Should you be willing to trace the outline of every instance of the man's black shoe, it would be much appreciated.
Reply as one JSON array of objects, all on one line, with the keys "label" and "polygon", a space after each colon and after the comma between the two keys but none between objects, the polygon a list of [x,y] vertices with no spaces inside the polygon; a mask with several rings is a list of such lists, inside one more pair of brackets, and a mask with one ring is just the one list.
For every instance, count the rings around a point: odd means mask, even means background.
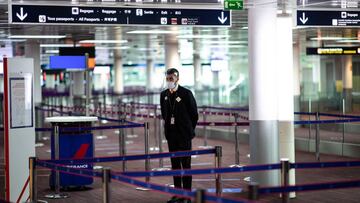
[{"label": "man's black shoe", "polygon": [[180,200],[182,199],[176,196],[174,196],[169,200],[168,199],[167,203],[178,203],[183,202]]},{"label": "man's black shoe", "polygon": [[191,203],[191,199],[185,198],[180,198],[180,199],[179,203]]}]

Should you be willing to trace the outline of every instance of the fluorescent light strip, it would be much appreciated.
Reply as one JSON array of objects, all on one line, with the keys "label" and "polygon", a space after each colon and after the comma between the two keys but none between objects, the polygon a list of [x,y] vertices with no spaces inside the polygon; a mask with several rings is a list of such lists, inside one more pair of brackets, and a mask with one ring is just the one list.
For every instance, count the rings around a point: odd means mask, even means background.
[{"label": "fluorescent light strip", "polygon": [[27,40],[23,39],[0,39],[0,42],[24,42]]},{"label": "fluorescent light strip", "polygon": [[126,43],[129,41],[125,40],[83,40],[78,43],[97,43],[101,44],[99,43],[108,44],[117,44]]},{"label": "fluorescent light strip", "polygon": [[182,35],[177,37],[180,39],[211,39],[224,38],[228,38],[231,36],[229,35]]},{"label": "fluorescent light strip", "polygon": [[351,40],[356,39],[358,38],[354,38],[340,37],[312,37],[314,38],[310,38],[310,40],[321,40],[323,41],[330,40],[328,41],[333,40]]},{"label": "fluorescent light strip", "polygon": [[102,50],[115,50],[113,49],[117,50],[130,49],[130,47],[128,46],[125,46],[121,47],[95,47],[95,49]]},{"label": "fluorescent light strip", "polygon": [[249,42],[245,41],[204,41],[203,44],[230,44],[228,45],[233,44],[231,45],[236,44],[246,44]]},{"label": "fluorescent light strip", "polygon": [[59,50],[46,50],[45,53],[48,54],[59,54]]},{"label": "fluorescent light strip", "polygon": [[130,31],[126,33],[128,34],[175,34],[179,33],[177,31],[161,30],[136,30],[134,31]]},{"label": "fluorescent light strip", "polygon": [[64,38],[67,36],[65,35],[12,35],[7,38],[14,39],[59,39]]},{"label": "fluorescent light strip", "polygon": [[355,38],[356,39],[351,39],[339,40],[335,42],[344,43],[360,43],[360,40],[359,40]]}]

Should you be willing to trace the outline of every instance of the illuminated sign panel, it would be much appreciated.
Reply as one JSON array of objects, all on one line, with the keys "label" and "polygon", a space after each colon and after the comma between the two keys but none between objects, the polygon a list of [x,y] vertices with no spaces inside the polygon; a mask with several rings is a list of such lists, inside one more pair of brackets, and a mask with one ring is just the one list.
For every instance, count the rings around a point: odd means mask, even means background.
[{"label": "illuminated sign panel", "polygon": [[360,55],[360,47],[318,47],[316,48],[312,47],[306,49],[306,54],[309,55]]}]

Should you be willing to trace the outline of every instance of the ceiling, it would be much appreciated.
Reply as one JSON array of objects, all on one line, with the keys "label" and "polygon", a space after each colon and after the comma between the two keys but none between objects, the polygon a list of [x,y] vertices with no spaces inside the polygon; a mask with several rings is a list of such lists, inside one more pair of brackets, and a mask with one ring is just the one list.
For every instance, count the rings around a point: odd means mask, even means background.
[{"label": "ceiling", "polygon": [[[8,10],[7,0],[0,0],[0,39],[6,39],[10,35],[25,34],[32,35],[52,35],[63,34],[67,35],[67,39],[56,40],[52,39],[39,40],[41,44],[50,44],[69,43],[69,41],[77,42],[81,40],[92,39],[103,39],[114,40],[120,32],[123,38],[129,42],[120,45],[96,44],[99,47],[122,47],[121,53],[123,58],[126,62],[137,63],[144,63],[149,52],[158,61],[164,61],[164,34],[129,34],[128,32],[136,30],[160,30],[169,29],[168,27],[154,26],[145,27],[131,26],[67,26],[21,25],[14,25],[8,24],[7,10]],[[210,36],[206,39],[202,38],[198,41],[201,45],[200,53],[203,60],[207,60],[211,54],[209,47],[215,47],[215,49],[224,49],[229,56],[235,55],[247,54],[247,9],[240,11],[232,11],[232,26],[228,28],[190,27],[180,27],[175,37],[179,39],[182,58],[191,62],[193,47],[194,35]],[[221,0],[146,0],[142,1],[136,0],[117,0],[117,2],[106,2],[99,0],[71,0],[52,0],[42,1],[34,0],[28,1],[12,0],[13,3],[57,5],[79,4],[86,5],[128,6],[177,7],[182,7],[203,8],[205,4],[207,8],[223,8]],[[349,28],[345,29],[337,28],[312,28],[298,29],[294,28],[294,42],[306,43],[310,38],[324,36],[345,36],[360,37],[359,28]],[[330,9],[341,9],[341,0],[298,0],[286,6],[290,9],[303,8]],[[261,6],[273,5],[277,2],[273,0],[244,0],[245,8]],[[47,50],[55,50],[58,48],[42,48],[43,63],[48,57]],[[113,50],[105,49],[100,53],[109,55],[109,59],[112,60]],[[323,44],[332,44],[335,42],[329,41],[324,41]],[[25,42],[17,42],[21,46]],[[353,1],[357,3],[357,0],[348,0],[349,2]],[[283,0],[282,2],[287,2],[287,0]]]}]

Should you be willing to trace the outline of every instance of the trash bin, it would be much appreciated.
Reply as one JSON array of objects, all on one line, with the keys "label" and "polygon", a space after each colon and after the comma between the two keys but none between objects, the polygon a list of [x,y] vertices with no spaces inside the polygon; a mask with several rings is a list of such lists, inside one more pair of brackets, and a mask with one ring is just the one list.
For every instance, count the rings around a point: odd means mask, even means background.
[{"label": "trash bin", "polygon": [[[45,119],[46,122],[50,122],[54,126],[59,126],[59,132],[58,141],[56,142],[56,138],[53,131],[51,135],[51,159],[55,159],[56,155],[55,150],[56,150],[55,143],[58,143],[58,147],[59,151],[58,156],[59,159],[77,159],[90,158],[94,157],[94,146],[93,135],[90,130],[84,129],[92,126],[92,122],[97,121],[97,117],[73,116],[65,116],[61,117],[50,117]],[[89,185],[93,183],[93,178],[91,177],[78,176],[60,172],[60,187],[77,187]],[[67,165],[68,167],[75,168],[92,170],[93,164],[87,163],[81,164],[71,164]],[[50,177],[50,186],[52,189],[55,185],[55,173],[53,170]],[[66,128],[73,128],[70,130],[66,130]]]}]

